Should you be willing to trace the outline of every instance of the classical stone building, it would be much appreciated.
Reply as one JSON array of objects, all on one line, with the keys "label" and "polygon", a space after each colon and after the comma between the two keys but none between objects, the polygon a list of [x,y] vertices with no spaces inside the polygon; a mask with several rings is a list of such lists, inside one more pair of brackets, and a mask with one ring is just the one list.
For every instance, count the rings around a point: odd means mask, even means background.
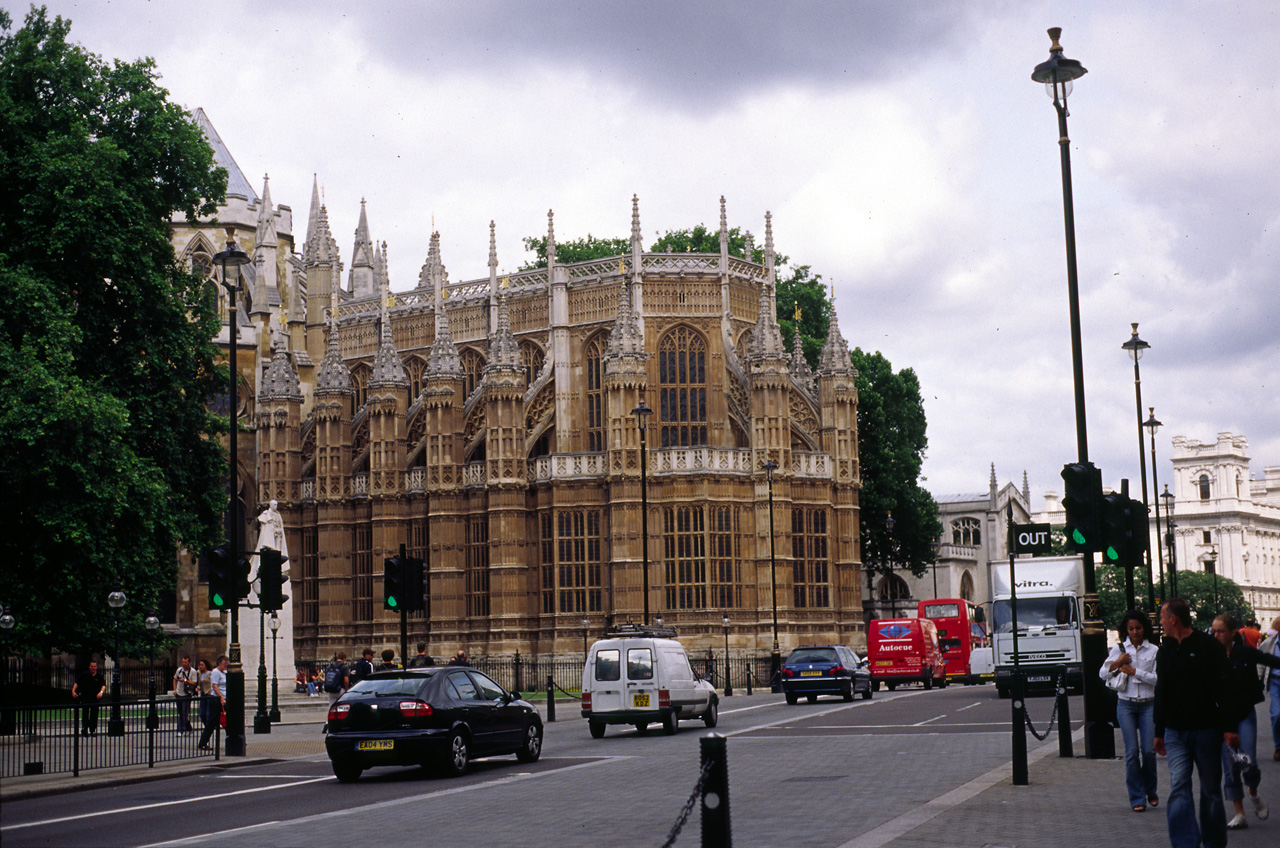
[{"label": "classical stone building", "polygon": [[[373,240],[363,203],[348,269],[329,227],[328,210],[314,189],[304,244],[295,253],[289,209],[253,192],[219,141],[218,162],[233,171],[230,205],[244,215],[219,214],[218,224],[174,223],[178,255],[198,268],[225,245],[225,225],[254,260],[240,309],[243,424],[252,434],[239,462],[246,516],[278,500],[291,555],[292,637],[299,659],[398,645],[399,615],[382,609],[382,562],[402,546],[428,563],[429,614],[410,614],[409,641],[426,640],[437,658],[462,647],[477,655],[578,654],[585,631],[643,618],[646,559],[649,617],[675,626],[691,649],[723,644],[722,616],[730,617],[729,643],[738,654],[768,654],[776,605],[782,650],[805,641],[861,643],[856,390],[847,346],[832,314],[818,369],[811,373],[795,339],[788,351],[776,321],[773,233],[766,214],[762,265],[730,255],[724,200],[720,206],[720,251],[712,254],[656,254],[643,250],[638,199],[632,198],[631,251],[598,261],[558,263],[552,213],[548,213],[546,267],[501,276],[491,223],[487,276],[461,283],[450,280],[434,233],[416,286],[393,293],[383,244]],[[192,593],[192,617],[206,616],[203,593]]]}]

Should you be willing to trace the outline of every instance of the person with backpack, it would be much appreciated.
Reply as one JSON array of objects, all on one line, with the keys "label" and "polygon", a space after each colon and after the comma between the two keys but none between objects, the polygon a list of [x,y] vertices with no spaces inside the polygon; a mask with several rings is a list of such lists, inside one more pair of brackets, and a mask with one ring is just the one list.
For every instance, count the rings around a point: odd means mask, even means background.
[{"label": "person with backpack", "polygon": [[374,653],[371,648],[364,648],[362,659],[356,662],[350,676],[350,683],[353,685],[364,679],[373,673],[374,669],[373,661]]},{"label": "person with backpack", "polygon": [[346,662],[346,655],[344,651],[338,651],[325,672],[323,683],[324,690],[328,696],[330,708],[340,698],[350,686],[350,672]]}]

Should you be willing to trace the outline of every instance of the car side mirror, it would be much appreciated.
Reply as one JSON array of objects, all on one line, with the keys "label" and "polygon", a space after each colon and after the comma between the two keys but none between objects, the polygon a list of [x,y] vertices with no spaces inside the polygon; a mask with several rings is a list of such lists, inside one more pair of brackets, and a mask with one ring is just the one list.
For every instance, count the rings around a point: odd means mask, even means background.
[{"label": "car side mirror", "polygon": [[506,699],[508,703],[513,701],[522,699],[522,695],[517,691],[512,691],[508,693],[507,699]]}]

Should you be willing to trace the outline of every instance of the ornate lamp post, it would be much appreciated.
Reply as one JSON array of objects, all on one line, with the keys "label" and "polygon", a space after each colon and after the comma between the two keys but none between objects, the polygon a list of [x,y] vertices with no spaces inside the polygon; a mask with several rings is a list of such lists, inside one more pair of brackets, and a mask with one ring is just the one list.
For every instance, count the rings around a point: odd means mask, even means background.
[{"label": "ornate lamp post", "polygon": [[112,705],[110,718],[108,724],[108,736],[117,737],[124,736],[124,723],[121,713],[121,687],[119,639],[120,631],[120,610],[126,605],[127,597],[117,579],[112,592],[108,596],[107,600],[108,606],[114,611],[115,637],[115,645],[112,682]]},{"label": "ornate lamp post", "polygon": [[[1154,546],[1157,558],[1160,580],[1161,601],[1165,598],[1165,569],[1161,539],[1160,504],[1161,496],[1153,497],[1156,525],[1155,532],[1156,542]],[[1150,417],[1141,425],[1148,431],[1150,438],[1151,468],[1153,492],[1159,492],[1159,486],[1157,477],[1155,436],[1162,423],[1154,417],[1154,407],[1149,407]],[[1153,611],[1157,608],[1154,603],[1150,605]],[[1144,484],[1144,503],[1146,500],[1146,490]],[[1148,564],[1152,552],[1148,551]]]},{"label": "ornate lamp post", "polygon": [[160,622],[154,607],[145,620],[145,626],[148,632],[149,642],[149,686],[148,690],[149,708],[146,723],[148,730],[153,731],[158,727],[157,696],[157,690],[155,672],[155,646],[160,626]]},{"label": "ornate lamp post", "polygon": [[[1146,470],[1143,431],[1144,427],[1150,429],[1152,434],[1153,472],[1154,473],[1154,431],[1149,422],[1144,423],[1141,414],[1142,403],[1139,360],[1150,345],[1139,337],[1137,330],[1138,322],[1131,323],[1132,336],[1120,346],[1128,352],[1134,363],[1134,379],[1138,429],[1138,438],[1142,500],[1144,507],[1150,508],[1146,478]],[[1154,611],[1154,575],[1152,567],[1152,555],[1148,545],[1146,557],[1148,600],[1149,610]],[[1158,506],[1157,508],[1157,539],[1158,535]]]},{"label": "ornate lamp post", "polygon": [[[271,719],[267,709],[267,675],[266,670],[265,647],[266,618],[265,611],[261,606],[261,578],[258,582],[259,590],[259,633],[260,649],[259,653],[257,679],[257,708],[254,716],[253,729],[255,734],[271,734]],[[273,636],[273,651],[274,649],[274,634]]]},{"label": "ornate lamp post", "polygon": [[733,690],[731,684],[729,665],[729,652],[728,639],[730,623],[730,619],[726,613],[722,619],[722,624],[724,635],[725,656],[724,663],[725,674],[724,681],[724,693],[726,697],[733,696]]},{"label": "ornate lamp post", "polygon": [[8,736],[14,734],[16,726],[16,713],[7,707],[7,703],[3,693],[8,684],[9,670],[9,637],[16,626],[16,618],[12,615],[9,605],[5,604],[0,613],[0,637],[4,640],[3,668],[0,672],[0,735]]},{"label": "ornate lamp post", "polygon": [[653,412],[642,399],[639,404],[631,413],[637,417],[640,441],[641,487],[642,519],[642,562],[643,624],[647,626],[649,622],[649,550],[647,484],[647,419]]},{"label": "ornate lamp post", "polygon": [[1169,597],[1177,597],[1178,593],[1177,588],[1175,530],[1177,526],[1173,521],[1174,509],[1174,496],[1168,489],[1167,483],[1164,491],[1159,497],[1165,501],[1166,529],[1165,542],[1167,546],[1169,555],[1168,573],[1169,577]]},{"label": "ornate lamp post", "polygon": [[278,632],[282,622],[274,610],[269,619],[269,624],[272,634],[272,675],[271,706],[269,717],[271,722],[276,723],[281,722],[281,715],[278,703],[278,681],[277,646]]},{"label": "ornate lamp post", "polygon": [[[1050,58],[1034,68],[1032,80],[1044,84],[1057,113],[1062,180],[1068,287],[1078,462],[1089,463],[1088,451],[1073,204],[1069,141],[1067,126],[1067,98],[1073,89],[1073,81],[1088,72],[1079,61],[1065,58],[1059,40],[1061,28],[1055,27],[1048,30],[1051,41]],[[1097,591],[1093,552],[1085,552],[1083,556],[1085,591],[1085,619],[1082,640],[1085,686],[1085,755],[1091,759],[1111,759],[1115,753],[1114,731],[1105,716],[1105,695],[1102,683],[1095,673],[1105,659],[1107,651],[1106,638]]]},{"label": "ornate lamp post", "polygon": [[581,622],[582,628],[584,663],[588,655],[588,642],[587,642],[590,623],[589,619],[585,616],[584,616]]},{"label": "ornate lamp post", "polygon": [[[242,528],[238,492],[238,380],[237,363],[238,330],[236,296],[240,283],[240,268],[252,260],[235,244],[233,228],[227,227],[227,248],[212,258],[222,268],[222,284],[228,293],[229,355],[229,476],[230,498],[229,527],[229,559],[235,568],[240,558],[240,535]],[[245,684],[239,640],[238,617],[239,598],[230,606],[230,637],[228,655],[226,714],[226,755],[231,756],[244,756],[246,752],[244,721]]]},{"label": "ornate lamp post", "polygon": [[780,466],[771,459],[762,464],[767,476],[768,495],[770,570],[772,593],[772,616],[773,638],[771,657],[771,691],[776,693],[781,691],[780,678],[781,659],[779,641],[775,541],[774,518],[773,485],[772,474]]}]

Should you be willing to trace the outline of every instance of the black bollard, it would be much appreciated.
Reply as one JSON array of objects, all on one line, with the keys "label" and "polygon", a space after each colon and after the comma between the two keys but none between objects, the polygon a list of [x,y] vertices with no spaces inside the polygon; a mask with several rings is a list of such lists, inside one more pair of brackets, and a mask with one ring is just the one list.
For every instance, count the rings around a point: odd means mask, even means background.
[{"label": "black bollard", "polygon": [[747,669],[747,675],[746,694],[751,697],[752,694],[752,687],[753,669],[749,661]]},{"label": "black bollard", "polygon": [[1012,737],[1012,785],[1028,785],[1028,769],[1025,704],[1025,684],[1021,674],[1016,670],[1011,679]]},{"label": "black bollard", "polygon": [[1070,714],[1067,687],[1066,667],[1062,665],[1058,671],[1057,706],[1059,737],[1060,757],[1073,758],[1073,746],[1071,737]]},{"label": "black bollard", "polygon": [[547,715],[546,722],[551,723],[556,721],[555,714],[554,683],[552,676],[548,674],[546,687],[547,693]]},{"label": "black bollard", "polygon": [[709,733],[700,739],[701,765],[707,772],[702,791],[702,848],[731,848],[731,831],[726,737],[717,733]]}]

